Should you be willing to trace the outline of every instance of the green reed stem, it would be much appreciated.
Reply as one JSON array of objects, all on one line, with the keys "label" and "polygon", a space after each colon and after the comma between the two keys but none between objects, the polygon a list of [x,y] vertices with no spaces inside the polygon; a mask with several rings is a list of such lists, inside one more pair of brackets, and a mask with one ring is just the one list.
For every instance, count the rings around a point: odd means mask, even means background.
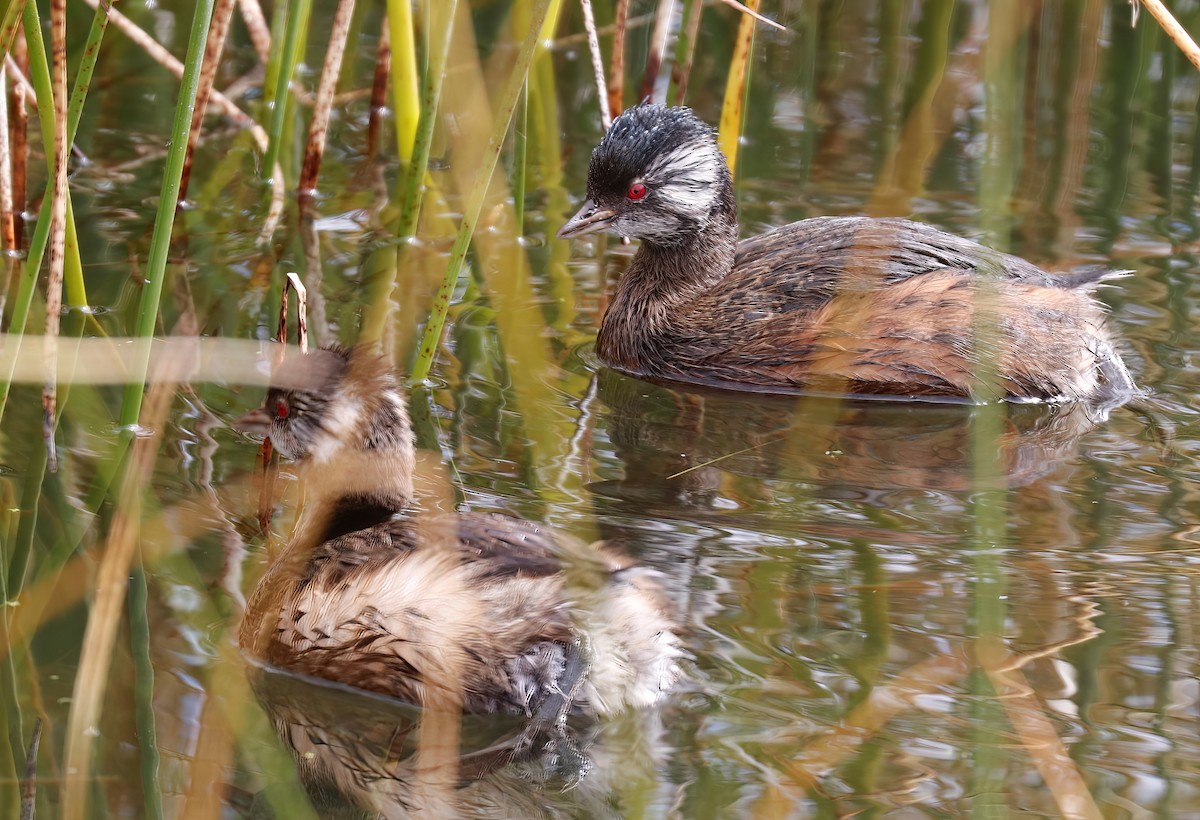
[{"label": "green reed stem", "polygon": [[273,106],[276,99],[276,91],[281,70],[282,55],[285,42],[284,32],[286,24],[288,7],[287,3],[276,4],[272,16],[270,30],[270,53],[266,65],[262,89],[264,97],[264,102],[268,110],[273,110]]},{"label": "green reed stem", "polygon": [[[49,65],[36,4],[13,3],[8,9],[23,5],[30,64],[30,77],[39,101],[38,110],[43,134],[54,134],[52,97],[53,93]],[[43,206],[38,217],[14,302],[11,331],[15,336],[12,344],[19,344],[27,322],[38,276],[50,235],[50,208]],[[107,11],[102,3],[94,17],[68,106],[68,143],[73,143],[77,132],[81,114],[108,19]],[[64,281],[69,305],[86,308],[88,302],[71,199],[68,191],[67,208]],[[11,373],[0,385],[0,416],[2,416],[11,385]]]},{"label": "green reed stem", "polygon": [[431,315],[424,332],[412,375],[412,381],[422,381],[428,376],[442,333],[450,304],[450,300],[475,229],[507,133],[536,48],[539,42],[543,22],[551,0],[535,0],[529,28],[511,73],[501,94],[489,142],[464,210],[462,223],[451,253],[443,281],[434,299]]},{"label": "green reed stem", "polygon": [[156,722],[153,702],[154,686],[154,671],[150,656],[150,628],[147,614],[148,589],[145,571],[139,558],[133,569],[128,597],[132,651],[135,670],[134,693],[136,708],[136,723],[139,746],[145,817],[160,820],[164,815],[158,772],[160,759],[156,735]]},{"label": "green reed stem", "polygon": [[[401,202],[401,210],[396,228],[396,237],[402,241],[415,235],[423,194],[423,183],[426,178],[434,128],[441,95],[450,45],[457,0],[444,0],[437,5],[444,20],[438,40],[431,39],[431,49],[421,99],[420,113],[411,147],[411,158],[405,176],[405,185]],[[396,47],[395,33],[393,30],[393,65],[395,65]]]},{"label": "green reed stem", "polygon": [[[197,0],[169,145],[167,158],[146,268],[146,284],[142,292],[134,335],[148,337],[153,335],[159,314],[168,257],[192,113],[195,103],[204,50],[215,0]],[[128,427],[136,423],[140,414],[149,355],[148,347],[133,364],[124,396],[120,418],[121,426]],[[129,436],[122,436],[122,450],[129,440]]]},{"label": "green reed stem", "polygon": [[[385,249],[379,261],[379,272],[366,311],[360,336],[362,341],[376,341],[381,339],[391,303],[390,298],[396,282],[399,263],[399,247],[416,233],[428,171],[428,163],[453,29],[457,0],[443,0],[436,5],[445,23],[430,38],[431,46],[421,97],[419,113],[410,143],[400,133],[402,126],[397,115],[398,149],[406,166],[400,210],[393,234],[401,245]],[[398,16],[408,14],[408,28],[397,27],[397,17],[390,17],[393,49],[392,76],[395,103],[398,111],[401,104],[396,89],[416,87],[416,73],[415,56],[410,59],[403,52],[414,49],[410,11],[400,11]],[[410,65],[410,69],[398,73],[398,64]],[[397,51],[397,39],[408,42]],[[407,6],[407,1],[393,5]]]},{"label": "green reed stem", "polygon": [[311,10],[311,0],[294,0],[289,2],[278,75],[276,79],[271,119],[268,130],[269,144],[263,167],[264,178],[270,178],[278,161],[290,102],[288,87],[292,79]]},{"label": "green reed stem", "polygon": [[528,75],[527,75],[519,96],[514,132],[514,175],[513,190],[516,234],[519,238],[524,235],[524,218],[527,166],[527,139],[529,91]]}]

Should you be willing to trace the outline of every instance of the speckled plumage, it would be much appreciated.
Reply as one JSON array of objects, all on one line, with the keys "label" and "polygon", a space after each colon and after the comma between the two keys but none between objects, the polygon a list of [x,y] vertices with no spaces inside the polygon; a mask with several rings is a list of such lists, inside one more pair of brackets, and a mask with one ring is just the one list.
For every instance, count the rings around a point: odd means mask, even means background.
[{"label": "speckled plumage", "polygon": [[676,677],[679,646],[655,572],[632,566],[614,551],[581,543],[522,520],[496,515],[418,513],[411,509],[413,445],[402,393],[381,360],[363,350],[321,350],[282,365],[276,377],[299,388],[271,390],[265,410],[273,414],[270,435],[304,462],[308,502],[291,541],[267,571],[251,597],[241,631],[242,648],[273,665],[387,694],[420,704],[460,702],[467,711],[537,715],[546,710],[604,712],[650,705],[660,699]]},{"label": "speckled plumage", "polygon": [[[559,234],[568,237],[603,229],[643,240],[603,319],[596,351],[609,366],[639,376],[744,389],[783,391],[810,389],[903,397],[949,397],[1105,401],[1130,397],[1136,390],[1107,329],[1105,312],[1092,293],[1102,273],[1050,274],[1018,258],[909,220],[826,216],[797,222],[739,242],[732,183],[711,129],[685,109],[646,105],[625,111],[594,151],[588,178],[588,202]],[[633,202],[626,194],[635,180],[649,189],[645,197]],[[709,157],[714,165],[702,174],[688,165]],[[699,178],[717,180],[704,196],[697,190]],[[680,173],[686,194],[678,196]]]}]

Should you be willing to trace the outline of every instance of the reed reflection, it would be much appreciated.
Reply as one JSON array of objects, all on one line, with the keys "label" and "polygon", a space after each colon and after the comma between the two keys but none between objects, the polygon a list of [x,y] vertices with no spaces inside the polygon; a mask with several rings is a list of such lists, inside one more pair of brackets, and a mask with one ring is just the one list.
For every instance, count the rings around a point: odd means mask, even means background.
[{"label": "reed reflection", "polygon": [[857,401],[811,396],[740,395],[646,384],[603,369],[598,375],[600,399],[608,406],[607,433],[624,474],[619,478],[595,483],[593,490],[600,495],[662,510],[713,511],[725,505],[720,491],[728,473],[753,484],[774,478],[810,487],[812,496],[884,500],[892,490],[956,492],[984,487],[1020,487],[1037,481],[1076,454],[1079,438],[1105,420],[1111,409],[1079,406],[1005,405],[1005,423],[996,444],[996,472],[981,477],[971,453],[971,430],[974,408],[969,405]]}]

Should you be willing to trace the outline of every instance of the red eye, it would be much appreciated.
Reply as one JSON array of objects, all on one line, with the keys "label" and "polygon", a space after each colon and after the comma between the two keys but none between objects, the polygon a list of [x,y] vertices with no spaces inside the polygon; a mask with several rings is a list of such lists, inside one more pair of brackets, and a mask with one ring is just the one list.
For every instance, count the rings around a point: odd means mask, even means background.
[{"label": "red eye", "polygon": [[639,200],[644,198],[648,191],[647,187],[641,183],[634,183],[629,188],[627,192],[627,198],[631,200]]},{"label": "red eye", "polygon": [[288,418],[289,410],[288,406],[284,400],[281,399],[277,401],[276,408],[276,417],[279,419],[284,419]]}]

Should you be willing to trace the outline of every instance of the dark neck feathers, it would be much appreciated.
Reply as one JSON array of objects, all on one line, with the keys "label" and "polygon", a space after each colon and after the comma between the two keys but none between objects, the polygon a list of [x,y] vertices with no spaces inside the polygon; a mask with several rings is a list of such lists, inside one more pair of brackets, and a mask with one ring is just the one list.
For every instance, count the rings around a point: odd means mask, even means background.
[{"label": "dark neck feathers", "polygon": [[736,253],[738,227],[732,182],[726,170],[721,179],[721,189],[706,220],[699,224],[695,232],[685,233],[677,244],[664,244],[644,239],[620,281],[616,295],[605,313],[597,339],[597,352],[603,359],[623,369],[641,372],[649,361],[659,359],[659,355],[649,355],[664,342],[663,337],[679,331],[678,318],[688,312],[691,304],[718,284],[732,270]]}]

